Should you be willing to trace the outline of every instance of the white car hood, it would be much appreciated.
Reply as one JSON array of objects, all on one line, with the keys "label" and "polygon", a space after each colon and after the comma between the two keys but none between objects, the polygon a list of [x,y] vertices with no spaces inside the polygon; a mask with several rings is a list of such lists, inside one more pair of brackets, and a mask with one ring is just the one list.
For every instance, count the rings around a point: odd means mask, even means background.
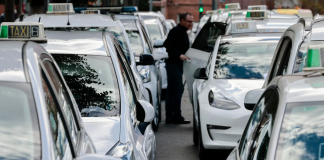
[{"label": "white car hood", "polygon": [[264,81],[263,79],[252,80],[232,79],[216,79],[213,81],[214,87],[216,84],[217,88],[216,86],[217,91],[221,93],[222,95],[231,100],[232,100],[242,107],[244,107],[244,101],[246,93],[251,90],[262,88]]},{"label": "white car hood", "polygon": [[100,154],[104,155],[119,141],[120,133],[120,117],[82,117],[82,119],[86,128],[86,130],[88,134],[94,143],[97,153]]}]

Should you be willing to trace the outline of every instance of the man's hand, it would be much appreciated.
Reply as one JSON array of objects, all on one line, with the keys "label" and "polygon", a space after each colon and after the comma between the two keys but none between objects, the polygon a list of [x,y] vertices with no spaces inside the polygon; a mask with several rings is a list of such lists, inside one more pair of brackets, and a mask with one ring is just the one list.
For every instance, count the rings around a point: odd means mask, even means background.
[{"label": "man's hand", "polygon": [[182,54],[180,56],[181,61],[182,60],[188,60],[190,59],[186,56]]}]

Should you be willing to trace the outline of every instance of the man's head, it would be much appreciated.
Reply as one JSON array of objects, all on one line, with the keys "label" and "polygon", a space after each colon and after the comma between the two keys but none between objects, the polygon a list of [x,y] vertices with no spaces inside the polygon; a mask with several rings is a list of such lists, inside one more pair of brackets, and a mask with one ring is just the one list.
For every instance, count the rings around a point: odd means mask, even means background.
[{"label": "man's head", "polygon": [[191,29],[193,25],[193,18],[192,14],[191,14],[187,12],[180,14],[179,19],[180,17],[180,25],[181,25],[186,28],[189,29]]}]

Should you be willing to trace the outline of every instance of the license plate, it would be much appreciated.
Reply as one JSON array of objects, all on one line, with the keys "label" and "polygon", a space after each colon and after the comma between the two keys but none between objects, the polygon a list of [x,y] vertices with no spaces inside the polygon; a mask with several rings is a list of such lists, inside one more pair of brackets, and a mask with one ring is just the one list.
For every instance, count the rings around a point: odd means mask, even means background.
[{"label": "license plate", "polygon": [[250,12],[252,18],[253,17],[255,18],[260,17],[264,17],[264,12]]},{"label": "license plate", "polygon": [[236,29],[249,29],[249,25],[246,21],[245,23],[237,23],[236,25]]},{"label": "license plate", "polygon": [[38,26],[19,25],[9,25],[8,32],[8,38],[23,38],[38,37],[38,33],[39,31]]}]

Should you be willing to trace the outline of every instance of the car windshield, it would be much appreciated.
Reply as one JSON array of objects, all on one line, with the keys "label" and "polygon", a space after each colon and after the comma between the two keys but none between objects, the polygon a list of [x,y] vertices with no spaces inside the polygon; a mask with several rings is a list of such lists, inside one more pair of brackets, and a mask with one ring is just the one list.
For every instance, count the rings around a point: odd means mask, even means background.
[{"label": "car windshield", "polygon": [[118,116],[120,113],[120,106],[119,89],[115,72],[112,61],[111,61],[110,57],[104,56],[77,55],[75,54],[52,54],[58,65],[68,85],[72,92],[77,103],[82,116],[85,117],[95,117],[114,116]]},{"label": "car windshield", "polygon": [[34,102],[33,93],[30,84],[24,83],[0,82],[0,110],[1,108],[0,117],[0,159],[6,160],[9,159],[41,159],[41,147],[40,132],[35,103]]},{"label": "car windshield", "polygon": [[129,63],[131,62],[130,52],[128,46],[126,39],[126,35],[124,35],[122,28],[116,27],[108,27],[107,31],[113,34],[117,39],[121,45],[126,57]]},{"label": "car windshield", "polygon": [[157,39],[162,39],[162,34],[158,24],[146,24],[149,34],[149,35],[151,39],[151,41],[153,41]]},{"label": "car windshield", "polygon": [[285,113],[280,132],[279,140],[277,146],[276,159],[279,160],[324,160],[324,136],[323,132],[324,122],[324,102],[300,102],[298,103],[289,103],[287,104]]},{"label": "car windshield", "polygon": [[275,51],[278,41],[274,42],[245,43],[236,43],[226,42],[222,41],[218,51],[217,57],[214,74],[214,78],[223,79],[264,79],[267,75],[273,55]]}]

